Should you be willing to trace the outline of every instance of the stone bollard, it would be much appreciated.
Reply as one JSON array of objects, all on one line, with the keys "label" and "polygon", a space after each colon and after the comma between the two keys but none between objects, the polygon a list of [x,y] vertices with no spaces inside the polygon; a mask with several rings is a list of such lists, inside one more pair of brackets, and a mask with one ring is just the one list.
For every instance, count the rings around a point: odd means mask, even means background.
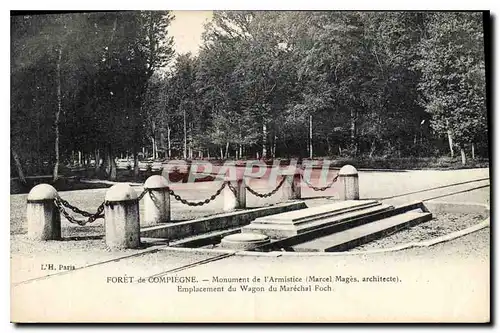
[{"label": "stone bollard", "polygon": [[159,175],[153,175],[147,179],[144,185],[144,188],[150,190],[150,193],[146,193],[144,197],[144,203],[145,207],[144,216],[145,223],[149,224],[170,222],[171,213],[170,212],[170,195],[168,191],[168,183],[166,179]]},{"label": "stone bollard", "polygon": [[137,193],[132,187],[127,184],[116,184],[109,189],[106,193],[105,200],[105,233],[106,245],[111,249],[117,249],[138,248],[140,245],[140,231],[139,208]]},{"label": "stone bollard", "polygon": [[232,176],[226,176],[224,181],[229,181],[232,186],[236,191],[235,195],[227,183],[223,193],[224,197],[224,204],[223,211],[232,211],[236,209],[246,208],[246,186],[244,177],[242,171],[237,170],[236,177]]},{"label": "stone bollard", "polygon": [[57,240],[61,238],[61,220],[60,213],[53,200],[57,197],[57,192],[54,187],[48,184],[39,184],[32,188],[28,195],[27,202],[27,213],[28,235],[29,239],[40,241],[53,240]]},{"label": "stone bollard", "polygon": [[359,188],[358,173],[355,167],[351,165],[344,165],[340,170],[338,174],[339,178],[340,188],[340,200],[359,200]]},{"label": "stone bollard", "polygon": [[298,168],[292,171],[287,170],[281,174],[286,178],[286,179],[283,185],[283,200],[292,200],[301,198],[301,169]]},{"label": "stone bollard", "polygon": [[297,167],[296,171],[293,176],[292,187],[292,199],[301,199],[301,190],[302,178],[303,170],[298,168]]}]

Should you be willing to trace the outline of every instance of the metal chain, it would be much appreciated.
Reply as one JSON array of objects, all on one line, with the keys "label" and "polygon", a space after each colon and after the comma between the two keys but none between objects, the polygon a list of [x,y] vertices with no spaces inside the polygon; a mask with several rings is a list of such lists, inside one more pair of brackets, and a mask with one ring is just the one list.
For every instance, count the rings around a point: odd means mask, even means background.
[{"label": "metal chain", "polygon": [[72,210],[72,211],[85,217],[91,217],[95,215],[94,213],[90,213],[80,209],[77,207],[70,204],[70,203],[59,196],[57,196],[57,198],[62,205]]},{"label": "metal chain", "polygon": [[257,192],[248,186],[247,187],[248,191],[254,195],[258,197],[263,198],[269,197],[276,193],[279,189],[284,183],[286,179],[286,177],[282,177],[282,179],[281,181],[274,190],[265,194],[262,194]]},{"label": "metal chain", "polygon": [[169,194],[171,195],[177,200],[186,205],[191,206],[203,206],[201,205],[207,204],[214,200],[217,196],[219,196],[224,188],[226,186],[228,182],[223,182],[220,188],[209,198],[202,201],[196,202],[191,202],[186,200],[182,198],[171,189],[169,187],[168,190]]},{"label": "metal chain", "polygon": [[231,183],[230,181],[227,181],[227,184],[232,193],[236,196],[237,196],[237,191]]},{"label": "metal chain", "polygon": [[153,203],[156,207],[156,208],[160,209],[160,207],[161,207],[156,198],[153,194],[151,190],[149,188],[148,193],[149,191],[149,196]]},{"label": "metal chain", "polygon": [[337,181],[338,177],[338,174],[337,174],[330,183],[323,187],[316,187],[312,185],[312,184],[308,182],[306,178],[302,175],[301,176],[305,183],[311,188],[315,191],[324,191],[329,188],[333,186],[333,184]]},{"label": "metal chain", "polygon": [[144,196],[148,191],[149,193],[149,189],[145,188],[144,189],[140,195],[138,196],[137,200],[140,201]]},{"label": "metal chain", "polygon": [[105,202],[102,203],[97,209],[96,213],[90,216],[89,215],[87,220],[80,220],[73,217],[66,211],[64,205],[61,200],[61,199],[58,195],[54,200],[56,206],[62,215],[71,223],[77,224],[81,226],[83,226],[87,224],[87,223],[91,223],[100,218],[104,218],[104,214],[103,214]]}]

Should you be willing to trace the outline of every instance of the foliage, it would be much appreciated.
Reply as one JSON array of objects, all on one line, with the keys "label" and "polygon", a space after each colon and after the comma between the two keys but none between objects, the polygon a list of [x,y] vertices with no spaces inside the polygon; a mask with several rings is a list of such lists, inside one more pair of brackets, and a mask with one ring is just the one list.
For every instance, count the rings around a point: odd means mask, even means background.
[{"label": "foliage", "polygon": [[474,145],[476,156],[488,156],[486,110],[483,17],[475,12],[369,12],[217,11],[205,28],[202,44],[198,54],[174,54],[172,37],[168,35],[168,28],[174,17],[168,12],[135,11],[52,15],[14,16],[11,20],[11,150],[29,175],[48,172],[57,158],[54,147],[58,146],[63,164],[75,160],[75,152],[82,152],[85,161],[104,157],[109,177],[115,156],[135,156],[144,149],[146,156],[175,157],[219,157],[255,158],[264,154],[274,157],[308,156],[310,116],[313,124],[312,148],[314,156],[402,158],[440,156],[447,153],[447,137],[452,137],[458,148]]}]

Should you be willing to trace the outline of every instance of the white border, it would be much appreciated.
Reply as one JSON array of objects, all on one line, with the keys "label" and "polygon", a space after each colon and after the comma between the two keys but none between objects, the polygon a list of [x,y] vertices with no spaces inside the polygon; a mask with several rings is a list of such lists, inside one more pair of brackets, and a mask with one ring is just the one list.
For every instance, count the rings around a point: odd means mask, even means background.
[{"label": "white border", "polygon": [[[9,22],[10,10],[54,10],[59,9],[76,10],[147,9],[197,10],[208,9],[322,9],[379,10],[491,10],[493,15],[498,14],[499,1],[485,0],[463,1],[448,1],[424,0],[403,2],[403,1],[374,0],[356,1],[325,1],[303,0],[273,1],[266,0],[238,1],[207,0],[159,1],[143,0],[139,2],[130,0],[116,1],[88,0],[83,2],[61,1],[48,0],[44,1],[29,0],[20,2],[3,1],[2,5],[7,10],[2,10],[2,21],[1,32],[4,49],[2,53],[2,79],[1,100],[3,104],[2,110],[1,133],[4,137],[0,140],[2,149],[2,188],[5,194],[1,202],[1,211],[4,217],[2,234],[4,238],[2,244],[3,253],[2,260],[3,274],[1,275],[3,288],[1,314],[2,332],[8,332],[14,330],[14,326],[9,324],[10,318],[10,282],[7,273],[10,269],[10,260],[6,252],[10,252],[9,239],[9,204],[7,174],[9,174],[10,114],[10,56],[6,49],[10,47],[10,26]],[[498,44],[499,40],[497,29],[493,25],[494,44]],[[54,329],[50,327],[37,327],[36,329],[49,332]],[[498,83],[491,95],[500,96]],[[493,128],[498,128],[499,116],[490,130],[494,133]],[[496,79],[499,67],[497,62],[495,72],[492,76]],[[482,328],[468,326],[466,330],[478,330]],[[93,331],[100,332],[106,329],[93,327]],[[132,331],[140,331],[140,327],[127,328]],[[191,327],[190,329],[206,329],[207,327]],[[427,330],[437,330],[437,328],[423,327]],[[493,48],[491,56],[495,57],[495,52]],[[374,328],[370,328],[384,330],[385,327]],[[176,327],[168,327],[170,331]],[[494,142],[498,143],[495,135]],[[256,327],[261,331],[263,327]],[[495,24],[498,25],[498,16]],[[161,330],[165,327],[156,327]],[[221,330],[220,326],[214,329]],[[494,110],[489,114],[495,114]],[[494,205],[498,204],[495,199]],[[352,331],[353,327],[347,330]]]}]

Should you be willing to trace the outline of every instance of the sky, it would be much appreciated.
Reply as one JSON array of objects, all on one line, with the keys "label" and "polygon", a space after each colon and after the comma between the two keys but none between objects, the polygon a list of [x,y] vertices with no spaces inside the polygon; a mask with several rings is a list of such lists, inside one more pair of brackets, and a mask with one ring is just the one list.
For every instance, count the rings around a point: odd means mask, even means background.
[{"label": "sky", "polygon": [[175,16],[175,20],[171,24],[168,30],[169,35],[174,37],[175,51],[179,54],[189,52],[196,54],[198,51],[201,44],[201,36],[204,28],[203,25],[212,18],[212,11],[172,11],[173,15]]}]

